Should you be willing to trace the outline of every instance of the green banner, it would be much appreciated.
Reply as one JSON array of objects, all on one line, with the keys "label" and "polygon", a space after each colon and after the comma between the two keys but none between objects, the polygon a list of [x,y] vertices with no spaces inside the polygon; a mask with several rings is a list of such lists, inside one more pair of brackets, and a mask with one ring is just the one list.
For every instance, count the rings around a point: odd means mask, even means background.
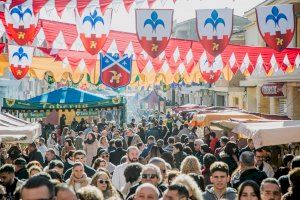
[{"label": "green banner", "polygon": [[44,103],[39,102],[35,103],[32,103],[25,100],[20,100],[3,98],[3,105],[2,109],[17,110],[41,110],[62,109],[81,109],[98,108],[115,107],[122,106],[126,104],[126,99],[123,97],[113,97],[115,98],[105,100],[98,102],[90,102],[74,104],[64,104],[58,103],[60,104]]},{"label": "green banner", "polygon": [[46,118],[46,113],[44,112],[38,112],[40,113],[35,112],[31,112],[29,113],[25,112],[24,114],[23,112],[24,118]]},{"label": "green banner", "polygon": [[94,111],[90,110],[88,111],[76,111],[75,114],[77,116],[98,116],[99,114],[99,112],[98,111]]}]

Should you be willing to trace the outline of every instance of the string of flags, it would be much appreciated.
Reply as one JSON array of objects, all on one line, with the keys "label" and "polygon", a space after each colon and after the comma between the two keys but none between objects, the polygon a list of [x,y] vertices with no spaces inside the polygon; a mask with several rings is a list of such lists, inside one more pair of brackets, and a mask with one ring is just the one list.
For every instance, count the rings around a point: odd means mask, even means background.
[{"label": "string of flags", "polygon": [[[269,47],[254,47],[233,45],[229,44],[232,33],[233,23],[233,9],[202,9],[196,11],[196,24],[199,41],[182,40],[171,38],[173,22],[173,9],[136,9],[136,34],[110,30],[112,18],[112,0],[61,1],[33,0],[16,0],[2,4],[5,12],[0,12],[0,36],[6,33],[8,37],[8,55],[11,72],[16,79],[22,79],[28,72],[32,63],[34,49],[37,49],[61,62],[63,67],[70,66],[74,72],[78,67],[82,69],[86,68],[88,72],[92,74],[99,62],[99,77],[102,83],[107,86],[115,89],[138,82],[142,84],[162,82],[169,84],[173,82],[184,81],[188,83],[203,81],[213,83],[219,79],[222,73],[227,81],[239,71],[246,76],[250,75],[257,69],[264,69],[267,76],[271,76],[275,72],[280,70],[288,74],[300,65],[299,48],[287,48],[295,34],[294,9],[292,4],[281,5],[263,6],[256,8],[256,15],[259,32]],[[75,24],[69,23],[64,23],[39,17],[39,11],[42,7],[47,6],[53,2],[59,16],[66,11],[66,7],[73,7],[69,12],[74,12]],[[135,1],[123,0],[124,6],[130,7]],[[156,0],[148,0],[150,8]]]}]

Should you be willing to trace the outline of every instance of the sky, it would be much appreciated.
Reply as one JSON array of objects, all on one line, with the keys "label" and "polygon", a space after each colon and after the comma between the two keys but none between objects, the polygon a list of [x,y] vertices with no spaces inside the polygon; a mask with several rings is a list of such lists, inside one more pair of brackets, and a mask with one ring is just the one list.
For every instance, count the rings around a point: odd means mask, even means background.
[{"label": "sky", "polygon": [[[234,9],[234,14],[241,16],[247,11],[264,1],[265,0],[177,0],[177,1],[174,7],[173,0],[161,0],[167,2],[163,6],[160,0],[157,0],[153,6],[153,8],[157,8],[174,9],[174,18],[177,22],[181,22],[195,17],[195,9],[203,9],[224,8],[226,7]],[[130,32],[135,32],[135,15],[134,8],[147,8],[147,2],[142,0],[138,0],[137,4],[133,5],[129,13],[126,12],[124,6],[118,4],[114,6],[114,11],[112,21],[112,29],[115,30]]]}]

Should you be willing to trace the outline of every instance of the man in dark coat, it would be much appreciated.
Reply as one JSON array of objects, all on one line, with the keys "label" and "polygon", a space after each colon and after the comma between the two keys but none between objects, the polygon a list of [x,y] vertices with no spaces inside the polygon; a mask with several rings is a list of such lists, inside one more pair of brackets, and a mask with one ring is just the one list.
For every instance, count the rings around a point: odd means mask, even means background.
[{"label": "man in dark coat", "polygon": [[38,161],[42,166],[44,162],[44,159],[41,152],[37,149],[37,147],[35,143],[32,143],[28,145],[29,154],[28,155],[28,162],[34,161]]},{"label": "man in dark coat", "polygon": [[29,178],[29,175],[25,166],[26,166],[27,163],[25,159],[21,158],[17,158],[14,162],[15,168],[15,174],[16,178],[18,178],[20,180],[25,180]]},{"label": "man in dark coat", "polygon": [[177,143],[175,143],[173,147],[175,148],[173,148],[174,162],[175,168],[180,169],[181,162],[184,160],[187,155],[184,151],[183,153],[183,145],[179,142]]},{"label": "man in dark coat", "polygon": [[254,153],[249,151],[244,151],[240,156],[240,170],[232,174],[231,181],[231,183],[232,187],[237,189],[241,183],[242,183],[247,180],[251,180],[256,182],[259,186],[263,180],[267,178],[268,178],[265,172],[261,171],[255,167],[255,158]]},{"label": "man in dark coat", "polygon": [[123,149],[123,144],[122,140],[119,139],[115,140],[115,142],[116,150],[112,151],[109,156],[109,161],[115,165],[116,166],[120,164],[120,161],[123,156],[126,155],[127,151]]}]

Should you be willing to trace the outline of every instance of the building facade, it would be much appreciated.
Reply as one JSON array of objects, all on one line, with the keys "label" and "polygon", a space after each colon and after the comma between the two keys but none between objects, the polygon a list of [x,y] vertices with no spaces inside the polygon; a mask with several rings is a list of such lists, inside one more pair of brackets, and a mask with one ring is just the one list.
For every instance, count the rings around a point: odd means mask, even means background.
[{"label": "building facade", "polygon": [[[247,111],[268,114],[285,115],[293,119],[300,119],[300,69],[298,66],[293,73],[284,73],[279,70],[269,77],[257,69],[256,68],[253,74],[244,80],[240,81],[240,85],[246,88],[245,102]],[[251,46],[266,46],[266,45],[263,39],[260,35],[258,31],[256,19],[255,8],[245,12],[244,16],[252,22],[245,26],[245,44]],[[290,47],[300,47],[300,4],[299,0],[266,0],[258,6],[263,6],[279,4],[294,4],[295,8],[295,12],[296,28],[294,37],[289,46]]]}]

